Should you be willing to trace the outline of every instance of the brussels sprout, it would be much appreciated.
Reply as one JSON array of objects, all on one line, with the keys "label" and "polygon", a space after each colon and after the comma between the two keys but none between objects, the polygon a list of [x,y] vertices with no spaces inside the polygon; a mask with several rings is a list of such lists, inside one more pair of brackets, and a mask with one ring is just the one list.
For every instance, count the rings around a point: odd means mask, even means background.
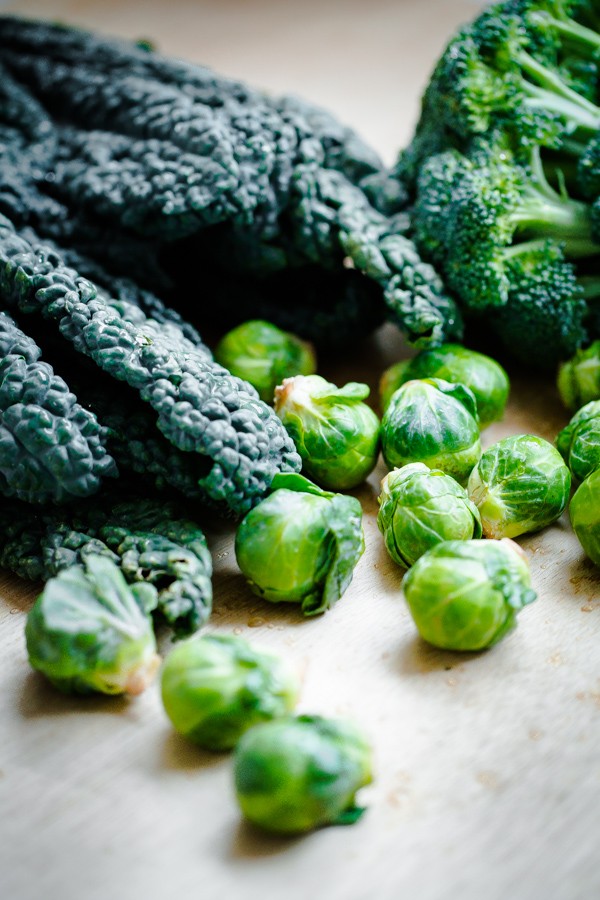
[{"label": "brussels sprout", "polygon": [[479,540],[445,542],[435,546],[421,557],[407,574],[403,584],[405,598],[419,634],[432,645],[445,649],[472,651],[484,649],[493,645],[515,626],[517,612],[537,597],[531,587],[530,574],[525,555],[517,545],[508,539],[498,541]]},{"label": "brussels sprout", "polygon": [[381,428],[382,452],[388,468],[401,467],[412,462],[422,462],[430,468],[438,468],[464,485],[481,454],[481,448],[475,399],[471,391],[463,385],[432,378],[408,381],[395,392],[383,417]]},{"label": "brussels sprout", "polygon": [[557,385],[562,401],[568,409],[574,411],[593,400],[600,399],[600,340],[597,340],[587,348],[578,350],[570,360],[560,365],[558,373]]},{"label": "brussels sprout", "polygon": [[161,688],[163,705],[175,729],[190,740],[206,749],[217,751],[233,748],[243,733],[255,724],[288,714],[295,706],[299,692],[299,681],[277,657],[257,650],[239,637],[213,634],[189,639],[177,645],[169,654],[162,667]]},{"label": "brussels sprout", "polygon": [[370,391],[367,385],[352,382],[340,388],[317,375],[303,376],[286,379],[275,391],[275,411],[293,440],[302,459],[304,473],[323,487],[332,490],[345,490],[360,484],[376,466],[379,449],[379,419],[364,401],[369,395]]},{"label": "brussels sprout", "polygon": [[453,478],[438,470],[431,470],[423,464],[416,463],[392,471],[383,480],[377,524],[384,537],[387,549],[392,559],[398,564],[407,568],[413,565],[420,556],[437,543],[449,540],[468,540],[481,537],[482,531],[480,516],[476,506],[470,501],[466,492]]},{"label": "brussels sprout", "polygon": [[287,377],[299,374],[308,375],[316,371],[316,362],[314,350],[310,344],[268,322],[260,320],[251,320],[240,325],[225,335],[218,344],[214,352],[215,359],[234,375],[247,381],[255,387],[261,399],[268,403],[272,403],[275,387]]},{"label": "brussels sprout", "polygon": [[436,348],[424,350],[411,360],[401,361],[384,372],[380,385],[380,391],[382,410],[386,409],[393,393],[403,384],[413,379],[440,378],[452,383],[461,383],[471,390],[476,400],[480,429],[484,428],[503,417],[509,393],[510,385],[508,377],[504,369],[492,358],[459,345],[449,343]]},{"label": "brussels sprout", "polygon": [[270,831],[288,834],[304,832],[327,824],[353,824],[365,810],[355,805],[355,796],[358,790],[372,781],[371,750],[366,740],[353,724],[316,716],[305,715],[277,720],[251,728],[240,740],[234,755],[234,775],[237,798],[243,814],[250,821]]},{"label": "brussels sprout", "polygon": [[147,613],[156,604],[156,589],[145,582],[128,586],[118,567],[109,558],[91,555],[85,559],[85,566],[71,566],[48,581],[28,616],[25,631],[28,656],[32,667],[41,672],[57,687],[65,692],[119,694],[139,694],[148,686],[160,663],[151,621]]},{"label": "brussels sprout", "polygon": [[338,600],[351,582],[354,568],[364,550],[361,507],[359,501],[351,497],[325,492],[299,474],[277,474],[272,483],[272,493],[247,514],[239,526],[235,541],[236,559],[253,592],[270,601],[300,603],[302,612],[308,616],[323,612]]},{"label": "brussels sprout", "polygon": [[484,535],[491,538],[512,537],[538,530],[554,522],[561,514],[567,505],[571,482],[571,474],[560,454],[548,441],[534,435],[517,435],[504,438],[486,451],[471,474],[468,484],[468,495],[480,511]]},{"label": "brussels sprout", "polygon": [[585,552],[595,565],[600,566],[600,469],[596,469],[581,484],[572,497],[569,508],[569,513],[572,526]]},{"label": "brussels sprout", "polygon": [[556,441],[557,448],[576,479],[582,481],[593,471],[600,466],[600,400],[590,402],[583,407],[574,415],[569,423],[559,434]]}]

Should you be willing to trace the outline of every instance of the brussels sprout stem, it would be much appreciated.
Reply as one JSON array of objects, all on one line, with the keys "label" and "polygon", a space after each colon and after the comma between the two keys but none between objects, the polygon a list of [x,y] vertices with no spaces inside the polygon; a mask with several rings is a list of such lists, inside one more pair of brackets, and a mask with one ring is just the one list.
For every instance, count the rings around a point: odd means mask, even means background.
[{"label": "brussels sprout stem", "polygon": [[124,685],[124,692],[133,696],[141,694],[152,682],[161,663],[161,658],[157,653],[153,652],[145,659],[133,669],[127,673],[127,678]]}]

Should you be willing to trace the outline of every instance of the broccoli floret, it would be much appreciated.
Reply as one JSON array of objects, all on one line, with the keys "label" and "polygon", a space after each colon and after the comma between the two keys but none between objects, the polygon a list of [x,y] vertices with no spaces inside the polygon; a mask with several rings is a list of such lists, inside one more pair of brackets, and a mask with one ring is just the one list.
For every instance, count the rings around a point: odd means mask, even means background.
[{"label": "broccoli floret", "polygon": [[[587,338],[585,319],[588,309],[584,296],[584,290],[576,275],[574,267],[565,261],[560,248],[551,241],[539,241],[522,245],[522,251],[507,259],[507,277],[511,285],[506,304],[485,314],[486,329],[494,333],[511,355],[528,365],[541,369],[553,370],[559,360],[569,357]],[[600,296],[600,279],[596,279],[594,290]]]},{"label": "broccoli floret", "polygon": [[453,147],[464,152],[474,137],[500,128],[506,131],[515,147],[537,145],[561,148],[565,154],[578,156],[586,142],[600,129],[600,107],[596,101],[599,69],[597,55],[600,48],[600,36],[568,15],[577,8],[594,4],[575,4],[566,0],[509,0],[494,5],[456,35],[437,64],[423,99],[421,118],[412,145],[402,153],[394,172],[413,187],[420,166],[431,155]]},{"label": "broccoli floret", "polygon": [[549,270],[562,266],[566,258],[580,258],[600,253],[600,246],[592,241],[592,217],[589,205],[557,192],[546,179],[538,147],[530,151],[528,165],[518,162],[513,154],[501,145],[482,140],[475,143],[469,156],[454,150],[430,158],[422,168],[418,182],[413,221],[418,244],[440,267],[449,285],[470,308],[505,305],[513,288],[512,276],[516,259],[529,257],[533,250],[538,270],[540,241],[551,239],[556,242],[556,251],[546,257]]}]

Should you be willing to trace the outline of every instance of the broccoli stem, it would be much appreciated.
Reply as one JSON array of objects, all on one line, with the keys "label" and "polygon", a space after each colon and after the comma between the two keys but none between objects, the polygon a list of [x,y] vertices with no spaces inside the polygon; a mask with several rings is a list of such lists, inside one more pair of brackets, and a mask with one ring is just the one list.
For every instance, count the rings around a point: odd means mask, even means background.
[{"label": "broccoli stem", "polygon": [[523,50],[518,57],[518,61],[524,73],[534,79],[538,84],[533,84],[523,79],[523,90],[528,98],[528,105],[549,110],[565,118],[571,131],[579,130],[593,137],[600,128],[600,108],[572,89],[554,72],[536,60]]},{"label": "broccoli stem", "polygon": [[[561,240],[591,241],[591,214],[589,206],[583,202],[563,199],[556,193],[556,201],[548,197],[533,184],[527,186],[524,192],[524,201],[520,208],[510,215],[511,220],[520,232],[532,232],[538,236],[551,237]],[[600,246],[596,245],[596,252],[600,251]]]},{"label": "broccoli stem", "polygon": [[531,179],[527,182],[523,190],[521,205],[510,216],[511,221],[515,226],[517,232],[540,238],[553,238],[563,243],[566,255],[577,258],[600,253],[600,246],[592,241],[592,215],[590,206],[584,202],[572,199],[567,195],[564,186],[560,194],[550,184],[547,179],[541,157],[540,147],[532,148],[530,156]]},{"label": "broccoli stem", "polygon": [[587,51],[591,51],[592,55],[600,49],[600,36],[590,28],[580,24],[568,17],[558,18],[545,11],[540,11],[531,15],[531,20],[534,24],[552,28],[566,39],[565,43],[578,49],[581,48]]},{"label": "broccoli stem", "polygon": [[[534,255],[536,251],[541,251],[546,244],[549,235],[545,235],[537,238],[516,243],[504,249],[502,253],[504,260],[507,261],[522,255]],[[568,239],[561,241],[566,256],[572,258],[584,258],[600,254],[600,245],[594,243],[590,240],[582,239]]]}]

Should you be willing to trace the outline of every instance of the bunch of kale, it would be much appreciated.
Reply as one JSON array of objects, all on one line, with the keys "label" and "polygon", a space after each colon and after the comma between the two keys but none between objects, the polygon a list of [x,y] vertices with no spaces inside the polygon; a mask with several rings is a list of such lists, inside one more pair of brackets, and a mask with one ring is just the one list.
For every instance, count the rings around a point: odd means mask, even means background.
[{"label": "bunch of kale", "polygon": [[[200,529],[173,496],[238,518],[265,495],[276,472],[298,471],[301,460],[280,421],[250,386],[216,364],[195,327],[215,326],[222,330],[243,319],[260,315],[327,346],[341,345],[376,328],[388,310],[415,343],[438,341],[460,333],[460,319],[437,274],[402,233],[402,218],[388,218],[368,200],[385,174],[377,158],[355,135],[319,109],[289,98],[275,100],[202,68],[160,57],[144,47],[107,40],[69,28],[9,18],[0,18],[0,489],[8,498],[0,518],[0,563],[24,576],[44,579],[93,553],[116,560],[129,581],[146,581],[158,587],[158,610],[179,635],[195,629],[211,612],[210,558]],[[139,500],[150,484],[156,500]]]}]

